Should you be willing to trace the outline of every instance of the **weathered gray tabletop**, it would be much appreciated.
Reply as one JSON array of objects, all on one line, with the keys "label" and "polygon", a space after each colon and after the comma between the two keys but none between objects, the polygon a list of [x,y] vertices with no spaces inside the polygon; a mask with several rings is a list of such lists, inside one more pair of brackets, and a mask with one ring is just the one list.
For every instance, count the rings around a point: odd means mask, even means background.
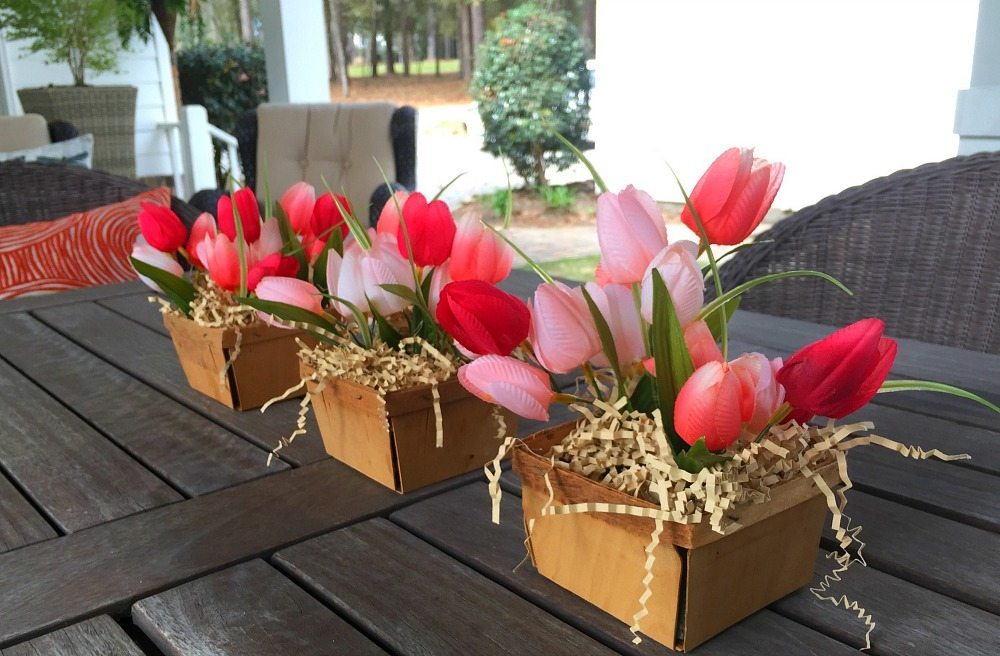
[{"label": "weathered gray tabletop", "polygon": [[[294,425],[295,401],[265,412],[236,413],[189,390],[156,311],[137,282],[0,303],[0,654],[530,654],[671,654],[648,639],[635,647],[625,626],[537,575],[530,565],[514,570],[524,555],[517,478],[508,474],[501,526],[491,525],[485,478],[477,472],[401,497],[325,456],[314,427],[267,468],[266,453]],[[950,397],[902,393],[883,396],[855,417],[873,420],[879,433],[905,442],[973,455],[969,462],[912,461],[874,448],[855,450],[848,459],[856,488],[850,492],[848,512],[863,528],[868,568],[853,567],[835,591],[861,601],[877,621],[871,654],[998,654],[1000,644],[1000,421],[983,408]],[[843,654],[863,646],[864,627],[851,613],[820,602],[804,589],[754,615],[697,649],[696,654]],[[902,340],[894,374],[959,384],[1000,403],[1000,357]],[[740,312],[733,321],[731,349],[785,354],[831,330],[814,324]],[[534,283],[529,276],[517,274],[508,286],[524,295]],[[816,560],[817,573],[830,571],[824,550]],[[525,421],[524,434],[540,427]],[[828,532],[822,548],[835,546]]]}]

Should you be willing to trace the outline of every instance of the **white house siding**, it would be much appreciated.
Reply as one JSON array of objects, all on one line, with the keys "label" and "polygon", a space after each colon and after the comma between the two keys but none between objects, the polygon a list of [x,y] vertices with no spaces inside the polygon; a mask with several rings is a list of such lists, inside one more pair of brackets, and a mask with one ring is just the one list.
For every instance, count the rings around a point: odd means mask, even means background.
[{"label": "white house siding", "polygon": [[[177,107],[168,48],[161,30],[154,20],[154,34],[147,44],[134,38],[129,49],[120,55],[117,72],[98,74],[88,72],[87,83],[95,85],[131,85],[137,87],[136,133],[135,137],[136,159],[136,173],[138,177],[172,175],[172,170],[168,132],[156,126],[163,123],[175,123],[177,119]],[[61,64],[46,64],[42,55],[28,53],[22,41],[7,41],[0,38],[0,60],[6,59],[6,68],[9,75],[4,81],[4,86],[15,91],[7,95],[12,115],[23,113],[15,89],[50,85],[72,85],[72,78],[68,66]]]},{"label": "white house siding", "polygon": [[969,86],[977,13],[977,0],[597,0],[597,67],[593,115],[596,165],[615,190],[631,182],[666,200],[681,200],[664,162],[669,162],[687,184],[692,185],[715,156],[730,145],[756,146],[758,155],[787,163],[787,174],[774,206],[797,209],[851,186],[894,171],[955,156],[959,140],[953,132],[957,91]]}]

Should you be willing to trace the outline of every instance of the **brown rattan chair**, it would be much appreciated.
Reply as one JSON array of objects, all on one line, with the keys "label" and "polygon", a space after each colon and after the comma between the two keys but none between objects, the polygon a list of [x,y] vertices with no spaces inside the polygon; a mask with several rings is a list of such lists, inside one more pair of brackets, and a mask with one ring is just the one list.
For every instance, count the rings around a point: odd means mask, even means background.
[{"label": "brown rattan chair", "polygon": [[1000,353],[1000,152],[959,157],[898,172],[846,190],[798,212],[759,236],[758,240],[773,240],[742,251],[720,269],[725,289],[764,274],[795,269],[816,269],[838,277],[855,293],[851,298],[819,278],[783,280],[758,287],[743,297],[742,309],[839,326],[867,316],[879,316],[887,323],[887,334],[990,353]]},{"label": "brown rattan chair", "polygon": [[[149,189],[144,183],[112,174],[63,164],[42,163],[5,162],[0,164],[0,225],[20,224],[59,218],[70,214],[121,201]],[[172,209],[190,226],[199,214],[197,210],[177,198],[172,198]]]}]

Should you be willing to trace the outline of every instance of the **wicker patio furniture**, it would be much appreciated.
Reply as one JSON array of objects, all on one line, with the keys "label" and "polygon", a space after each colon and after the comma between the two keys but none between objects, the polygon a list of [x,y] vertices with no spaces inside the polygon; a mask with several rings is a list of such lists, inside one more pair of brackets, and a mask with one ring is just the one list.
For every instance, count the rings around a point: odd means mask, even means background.
[{"label": "wicker patio furniture", "polygon": [[758,275],[795,269],[815,269],[834,275],[851,288],[855,296],[849,297],[829,283],[816,278],[785,280],[759,287],[743,298],[742,309],[838,326],[871,315],[885,319],[888,334],[988,353],[1000,353],[1000,152],[964,156],[901,171],[846,190],[798,212],[759,236],[758,241],[767,241],[737,254],[721,268],[721,277],[727,289]]},{"label": "wicker patio furniture", "polygon": [[[150,188],[144,183],[104,172],[79,167],[48,163],[0,162],[0,225],[20,224],[59,218],[66,215],[125,200]],[[189,225],[197,218],[199,212],[183,201],[173,197],[172,209]]]}]

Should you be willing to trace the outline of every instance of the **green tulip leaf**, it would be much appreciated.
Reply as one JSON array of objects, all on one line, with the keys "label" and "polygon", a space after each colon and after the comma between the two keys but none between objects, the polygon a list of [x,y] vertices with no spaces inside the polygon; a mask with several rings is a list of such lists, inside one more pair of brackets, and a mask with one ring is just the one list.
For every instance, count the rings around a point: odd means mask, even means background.
[{"label": "green tulip leaf", "polygon": [[599,190],[603,193],[608,191],[608,188],[604,181],[597,171],[595,167],[582,152],[579,148],[551,126],[545,125],[546,129],[561,142],[586,166]]},{"label": "green tulip leaf", "polygon": [[675,454],[686,448],[673,427],[674,404],[681,388],[694,371],[693,364],[685,343],[683,333],[671,297],[659,271],[654,268],[652,272],[653,296],[653,319],[651,329],[651,348],[656,368],[656,381],[658,405],[668,439]]},{"label": "green tulip leaf", "polygon": [[956,387],[931,381],[913,380],[886,380],[877,392],[884,393],[906,391],[926,391],[950,394],[976,402],[990,409],[995,412],[1000,413],[1000,407],[993,403],[969,391]]},{"label": "green tulip leaf", "polygon": [[812,270],[795,270],[765,275],[746,282],[720,295],[704,306],[696,318],[705,319],[717,311],[733,299],[762,284],[786,278],[801,277],[818,277],[832,283],[848,295],[853,297],[853,292],[836,278],[825,273]]},{"label": "green tulip leaf", "polygon": [[648,373],[644,373],[637,384],[630,398],[630,403],[633,409],[644,414],[651,415],[657,406],[657,396],[656,379]]},{"label": "green tulip leaf", "polygon": [[583,285],[580,288],[596,327],[599,336],[603,351],[609,362],[616,379],[620,396],[627,396],[625,388],[614,339],[609,326],[605,318],[589,293]]},{"label": "green tulip leaf", "polygon": [[237,297],[238,302],[284,320],[313,325],[326,331],[335,333],[339,331],[337,326],[325,317],[297,306],[281,302],[265,300],[255,297]]},{"label": "green tulip leaf", "polygon": [[439,190],[434,196],[428,203],[433,202],[440,199],[443,193],[454,183],[459,179],[467,173],[465,172],[461,172],[453,178],[442,187]]},{"label": "green tulip leaf", "polygon": [[190,306],[195,296],[195,290],[193,284],[185,278],[177,276],[171,273],[130,256],[130,261],[137,272],[153,281],[179,310],[186,316],[190,316],[191,312]]},{"label": "green tulip leaf", "polygon": [[384,316],[369,304],[378,329],[380,339],[386,343],[392,348],[396,348],[403,337],[387,320]]},{"label": "green tulip leaf", "polygon": [[738,307],[742,297],[735,297],[724,305],[722,311],[715,312],[704,319],[716,341],[721,340],[724,329],[722,322],[728,324]]},{"label": "green tulip leaf", "polygon": [[414,290],[402,284],[397,284],[387,283],[385,284],[379,284],[380,287],[389,292],[406,300],[416,306],[420,306],[420,300]]},{"label": "green tulip leaf", "polygon": [[685,451],[681,451],[674,454],[675,461],[680,468],[692,474],[696,474],[706,467],[715,464],[730,460],[731,456],[716,454],[708,450],[705,441],[704,436],[698,440]]}]

